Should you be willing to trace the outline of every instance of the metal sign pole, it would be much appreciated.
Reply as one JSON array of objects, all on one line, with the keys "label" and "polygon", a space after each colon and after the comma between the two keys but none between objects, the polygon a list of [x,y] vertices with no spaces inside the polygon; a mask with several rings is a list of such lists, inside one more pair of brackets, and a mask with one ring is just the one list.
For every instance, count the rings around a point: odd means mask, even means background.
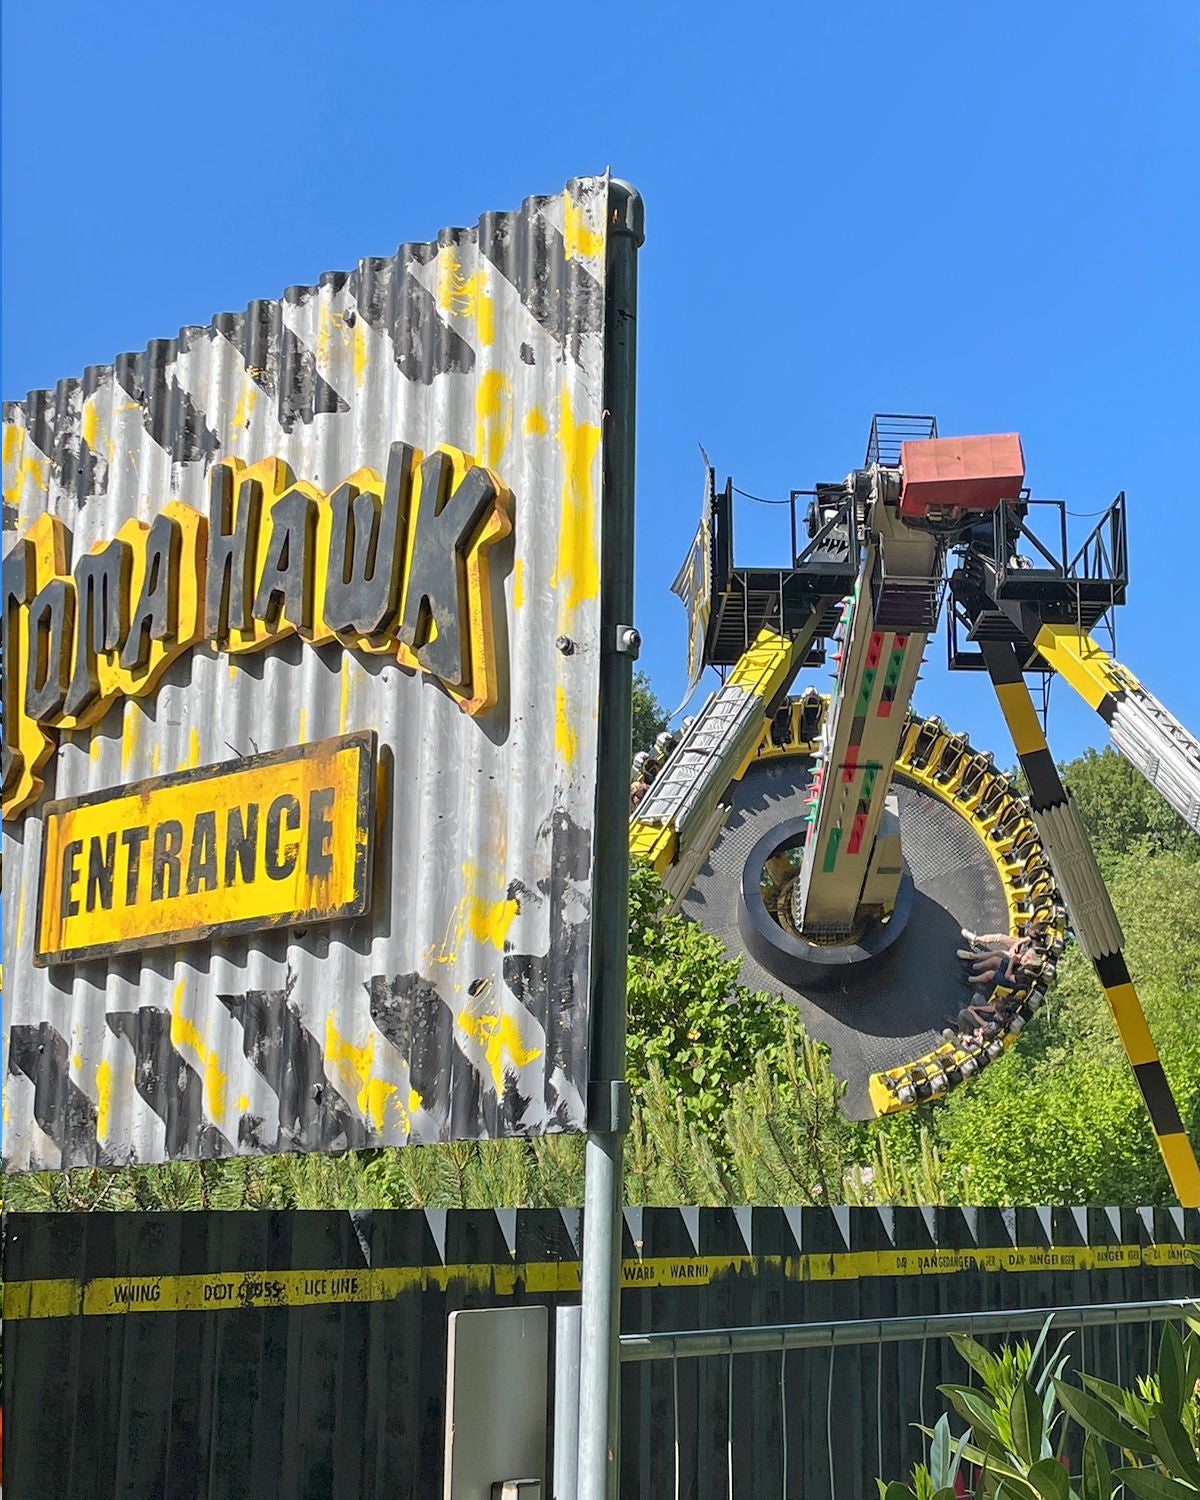
[{"label": "metal sign pole", "polygon": [[603,445],[600,724],[593,901],[591,1028],[581,1287],[582,1314],[579,1393],[578,1500],[616,1500],[619,1444],[619,1310],[622,1214],[622,1149],[629,1113],[625,1066],[629,784],[632,664],[639,641],[632,627],[635,449],[637,251],[644,239],[641,195],[628,184],[615,179],[610,185],[606,301],[605,424]]}]

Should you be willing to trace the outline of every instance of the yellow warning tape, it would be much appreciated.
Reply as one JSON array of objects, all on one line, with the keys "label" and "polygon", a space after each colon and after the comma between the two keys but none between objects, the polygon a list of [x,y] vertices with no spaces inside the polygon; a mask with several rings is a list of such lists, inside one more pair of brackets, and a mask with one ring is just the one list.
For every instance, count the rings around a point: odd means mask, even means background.
[{"label": "yellow warning tape", "polygon": [[[466,1264],[438,1266],[217,1272],[177,1275],[10,1281],[3,1288],[3,1318],[9,1320],[147,1313],[203,1312],[384,1302],[414,1291],[441,1291],[465,1285],[500,1296],[513,1296],[519,1287],[527,1293],[578,1292],[581,1284],[578,1261]],[[821,1282],[976,1271],[995,1272],[1069,1272],[1143,1266],[1190,1265],[1200,1246],[1179,1244],[860,1251],[787,1257],[750,1255],[653,1257],[623,1261],[622,1281],[625,1288],[701,1286],[738,1274],[796,1282]]]}]

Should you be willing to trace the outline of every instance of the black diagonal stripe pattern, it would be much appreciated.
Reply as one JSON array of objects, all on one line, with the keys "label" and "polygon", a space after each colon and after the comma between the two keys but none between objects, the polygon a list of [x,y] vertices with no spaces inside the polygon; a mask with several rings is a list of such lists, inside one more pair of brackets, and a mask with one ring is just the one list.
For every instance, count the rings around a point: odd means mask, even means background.
[{"label": "black diagonal stripe pattern", "polygon": [[520,214],[488,213],[480,219],[479,250],[517,291],[525,308],[559,346],[569,350],[572,359],[580,360],[583,330],[596,327],[601,315],[603,289],[578,257],[567,258],[564,236],[546,220],[529,212]]},{"label": "black diagonal stripe pattern", "polygon": [[[251,378],[274,399],[280,425],[287,433],[321,415],[347,413],[351,403],[318,372],[314,351],[284,325],[281,300],[252,302],[243,313],[218,313],[208,328],[182,328],[177,338],[152,341],[144,351],[121,354],[110,367],[91,367],[83,380],[63,380],[54,390],[32,391],[20,405],[31,443],[50,460],[55,480],[81,503],[108,488],[107,463],[83,441],[80,428],[81,402],[99,383],[110,378],[140,407],[146,433],[178,463],[207,462],[222,450],[222,439],[192,395],[180,383],[174,366],[180,354],[219,333],[239,348]],[[364,259],[353,272],[324,272],[319,284],[337,296],[349,291],[345,316],[350,325],[359,316],[390,338],[395,365],[408,380],[427,386],[443,374],[470,374],[476,366],[476,351],[443,316],[418,274],[444,246],[463,246],[464,253],[490,265],[515,288],[527,313],[576,361],[582,356],[583,329],[597,326],[604,290],[580,257],[567,257],[565,239],[547,216],[557,198],[530,198],[517,212],[483,214],[476,230],[444,230],[436,243],[403,244],[392,258]],[[286,292],[285,301],[301,306],[319,294],[318,287],[294,287]],[[529,363],[536,357],[527,342],[520,354]]]},{"label": "black diagonal stripe pattern", "polygon": [[[23,404],[26,416],[25,425],[27,437],[40,452],[53,462],[56,447],[55,432],[56,403],[55,392],[44,389],[30,392]],[[65,385],[69,390],[70,382],[59,382],[59,390]]]},{"label": "black diagonal stripe pattern", "polygon": [[220,446],[218,437],[207,424],[204,416],[189,393],[181,388],[174,374],[174,364],[179,352],[177,340],[154,340],[144,352],[120,354],[113,366],[116,382],[141,408],[144,428],[153,440],[169,454],[174,462],[191,463],[217,452]]},{"label": "black diagonal stripe pattern", "polygon": [[218,1128],[203,1117],[203,1081],[171,1042],[171,1012],[155,1007],[141,1007],[135,1012],[108,1012],[105,1019],[110,1031],[128,1041],[134,1052],[133,1084],[139,1096],[165,1124],[165,1152],[170,1159],[182,1157],[208,1159],[232,1154],[232,1146]]},{"label": "black diagonal stripe pattern", "polygon": [[[53,484],[74,495],[77,507],[82,508],[89,498],[106,490],[108,479],[108,461],[93,451],[82,437],[82,404],[101,386],[108,372],[105,367],[90,366],[81,381],[73,379],[60,381],[53,392],[45,390],[32,392],[22,406],[25,416],[26,441],[41,454],[49,465]],[[5,403],[5,423],[16,421],[16,403]],[[15,525],[17,508],[12,506],[11,524]]]},{"label": "black diagonal stripe pattern", "polygon": [[59,380],[53,393],[47,391],[32,393],[27,435],[49,461],[53,483],[78,497],[82,470],[90,466],[84,461],[81,420],[84,383],[76,379]]},{"label": "black diagonal stripe pattern", "polygon": [[[556,809],[539,831],[539,840],[550,842],[550,875],[543,895],[549,898],[551,932],[562,935],[544,956],[506,951],[503,960],[504,982],[512,993],[533,1015],[545,1033],[547,1053],[542,1071],[546,1106],[554,1126],[570,1126],[567,1102],[559,1097],[551,1078],[559,1071],[569,1080],[583,1077],[583,1057],[586,1046],[585,1002],[587,993],[586,920],[570,922],[566,913],[579,910],[578,892],[586,886],[591,864],[591,838],[588,830],[580,827],[561,809]],[[510,888],[510,899],[523,899]]]},{"label": "black diagonal stripe pattern", "polygon": [[9,1072],[22,1074],[34,1084],[34,1117],[38,1125],[61,1151],[60,1168],[106,1164],[108,1159],[97,1143],[97,1108],[69,1077],[69,1049],[65,1038],[48,1022],[41,1022],[38,1026],[14,1025],[10,1028]]},{"label": "black diagonal stripe pattern", "polygon": [[[77,508],[82,509],[91,496],[104,494],[108,488],[109,465],[106,457],[92,449],[84,437],[80,435],[75,473],[71,476],[70,487],[74,491]],[[111,395],[111,369],[101,366],[90,366],[85,369],[82,386],[82,402],[85,403],[107,388]]]},{"label": "black diagonal stripe pattern", "polygon": [[[277,420],[285,432],[292,434],[298,421],[307,426],[317,414],[346,413],[350,404],[318,373],[315,353],[283,321],[283,303],[272,300],[255,300],[244,313],[225,313],[214,319],[214,328],[240,350],[247,373],[261,391],[275,402]],[[303,305],[314,293],[312,288],[291,288],[286,300],[295,305]]]},{"label": "black diagonal stripe pattern", "polygon": [[395,259],[365,259],[348,280],[357,311],[375,331],[386,333],[392,344],[394,361],[406,379],[427,386],[439,375],[472,372],[475,364],[475,351],[441,315],[435,299],[407,267],[412,260],[428,261],[433,246],[405,246]]},{"label": "black diagonal stripe pattern", "polygon": [[365,1128],[325,1074],[323,1048],[303,1024],[292,995],[294,980],[290,974],[284,988],[272,990],[248,990],[239,994],[218,994],[217,998],[243,1028],[243,1053],[280,1101],[278,1134],[270,1142],[262,1136],[262,1122],[252,1117],[243,1121],[239,1139],[262,1150],[342,1150],[367,1144]]},{"label": "black diagonal stripe pattern", "polygon": [[282,331],[277,399],[277,412],[280,425],[289,434],[293,432],[297,421],[310,425],[315,415],[348,412],[349,406],[317,371],[315,354],[286,325]]},{"label": "black diagonal stripe pattern", "polygon": [[411,1084],[420,1096],[422,1111],[436,1122],[438,1140],[482,1138],[486,1131],[483,1080],[462,1051],[454,1035],[451,1010],[432,983],[416,972],[393,975],[376,975],[366,984],[372,1020],[388,1042],[408,1064]]}]

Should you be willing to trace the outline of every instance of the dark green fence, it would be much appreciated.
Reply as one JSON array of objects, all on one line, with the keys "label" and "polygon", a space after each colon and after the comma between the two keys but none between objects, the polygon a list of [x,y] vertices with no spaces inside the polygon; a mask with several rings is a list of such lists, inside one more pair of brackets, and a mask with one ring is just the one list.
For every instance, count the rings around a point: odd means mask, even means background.
[{"label": "dark green fence", "polygon": [[[578,1300],[578,1210],[6,1215],[4,1227],[4,1423],[6,1500],[106,1500],[110,1497],[312,1497],[366,1500],[441,1496],[446,1315],[456,1308]],[[1200,1290],[1186,1247],[1200,1245],[1200,1214],[1175,1210],[645,1210],[626,1211],[623,1325],[629,1333],[1172,1299]],[[623,1493],[633,1496],[728,1496],[777,1496],[817,1499],[872,1494],[874,1473],[900,1474],[922,1451],[914,1423],[943,1409],[935,1385],[968,1376],[947,1340],[939,1339],[626,1365],[623,1371]],[[1148,1323],[1083,1329],[1072,1340],[1077,1365],[1127,1381],[1146,1368],[1155,1334]]]}]

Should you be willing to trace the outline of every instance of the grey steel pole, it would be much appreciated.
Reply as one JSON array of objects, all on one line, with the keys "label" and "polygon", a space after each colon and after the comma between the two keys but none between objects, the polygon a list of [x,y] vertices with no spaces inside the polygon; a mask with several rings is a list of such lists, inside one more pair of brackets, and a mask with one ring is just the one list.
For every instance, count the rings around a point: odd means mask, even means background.
[{"label": "grey steel pole", "polygon": [[619,1309],[622,1214],[622,1150],[629,1112],[625,1068],[629,786],[632,668],[639,639],[632,628],[635,450],[637,252],[644,238],[642,199],[633,186],[615,179],[610,183],[606,283],[605,420],[602,451],[600,724],[593,895],[588,1118],[581,1279],[581,1318],[577,1500],[617,1500],[619,1443]]},{"label": "grey steel pole", "polygon": [[560,1306],[555,1311],[554,1407],[552,1500],[577,1500],[576,1469],[578,1454],[580,1332],[581,1309],[578,1305]]}]

